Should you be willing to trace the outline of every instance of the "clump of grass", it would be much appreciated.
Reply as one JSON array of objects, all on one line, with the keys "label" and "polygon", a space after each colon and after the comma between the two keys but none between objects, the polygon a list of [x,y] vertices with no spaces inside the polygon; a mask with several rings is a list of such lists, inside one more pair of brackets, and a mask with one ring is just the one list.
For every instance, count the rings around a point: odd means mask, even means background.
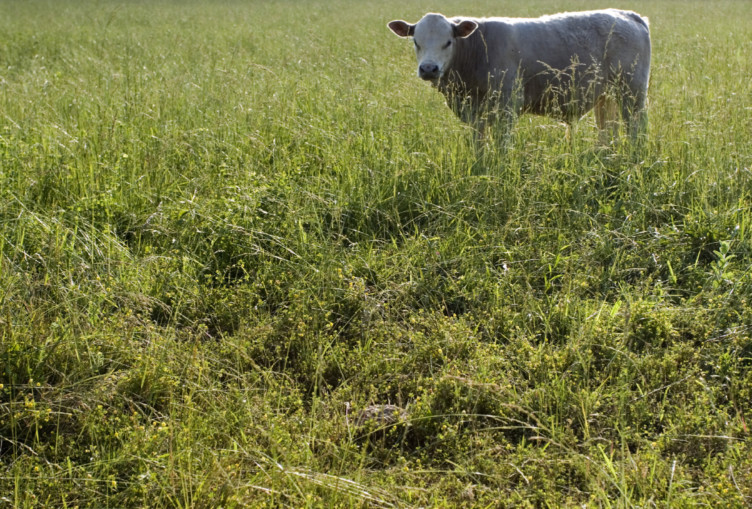
[{"label": "clump of grass", "polygon": [[[202,5],[170,2],[127,5],[35,1],[0,6],[0,334],[0,501],[10,506],[490,506],[747,506],[752,496],[747,403],[752,396],[750,243],[749,54],[745,4],[717,2],[702,21],[690,16],[691,6],[633,5],[650,18],[654,42],[649,141],[640,149],[597,150],[593,118],[585,117],[569,142],[562,127],[544,119],[522,117],[504,148],[490,142],[481,147],[428,86],[412,78],[411,51],[383,28],[388,19],[420,17],[421,5],[361,6],[338,1],[334,24],[331,3]],[[581,6],[495,4],[466,14],[533,15]],[[400,417],[364,425],[358,415],[387,407]],[[446,5],[446,15],[468,8]]]}]

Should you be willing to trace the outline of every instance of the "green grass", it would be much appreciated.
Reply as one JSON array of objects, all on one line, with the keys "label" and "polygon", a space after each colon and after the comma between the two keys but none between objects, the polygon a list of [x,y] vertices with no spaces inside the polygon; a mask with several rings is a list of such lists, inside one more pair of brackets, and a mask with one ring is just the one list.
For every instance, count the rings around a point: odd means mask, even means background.
[{"label": "green grass", "polygon": [[[751,5],[746,1],[630,2],[620,5],[650,16],[654,47],[648,143],[637,153],[627,145],[600,151],[592,116],[585,117],[567,142],[564,127],[544,118],[522,117],[506,147],[476,146],[471,131],[455,119],[438,93],[415,77],[411,47],[384,27],[394,17],[414,21],[426,11],[520,16],[596,7],[583,1],[477,2],[190,2],[34,1],[0,3],[0,507],[746,507],[752,502],[752,457],[748,422],[752,397],[752,67]],[[357,423],[360,410],[384,403],[406,408],[406,417],[386,429]]]}]

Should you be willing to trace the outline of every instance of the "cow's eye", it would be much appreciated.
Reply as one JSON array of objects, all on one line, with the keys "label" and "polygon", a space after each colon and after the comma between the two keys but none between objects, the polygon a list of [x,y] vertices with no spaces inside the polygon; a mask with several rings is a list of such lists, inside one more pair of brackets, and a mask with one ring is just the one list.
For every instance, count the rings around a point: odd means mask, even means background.
[{"label": "cow's eye", "polygon": [[448,40],[444,46],[445,49],[451,46],[452,42],[450,39],[449,42]]},{"label": "cow's eye", "polygon": [[420,47],[416,41],[414,39],[413,43],[414,41],[414,45],[416,49],[416,50],[420,50]]}]

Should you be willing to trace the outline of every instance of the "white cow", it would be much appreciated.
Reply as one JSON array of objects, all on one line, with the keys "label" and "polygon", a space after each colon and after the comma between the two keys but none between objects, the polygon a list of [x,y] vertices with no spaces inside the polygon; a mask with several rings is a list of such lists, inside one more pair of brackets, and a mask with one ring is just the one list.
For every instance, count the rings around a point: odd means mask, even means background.
[{"label": "white cow", "polygon": [[418,76],[433,83],[445,96],[450,107],[462,120],[477,126],[482,131],[486,122],[501,114],[506,118],[525,113],[547,115],[571,123],[594,108],[602,139],[617,135],[619,116],[626,124],[628,133],[634,138],[645,129],[647,120],[645,111],[650,70],[651,46],[648,19],[630,11],[608,9],[592,11],[564,13],[536,18],[448,18],[441,14],[429,13],[414,25],[397,19],[387,25],[399,37],[413,37],[418,64]]}]

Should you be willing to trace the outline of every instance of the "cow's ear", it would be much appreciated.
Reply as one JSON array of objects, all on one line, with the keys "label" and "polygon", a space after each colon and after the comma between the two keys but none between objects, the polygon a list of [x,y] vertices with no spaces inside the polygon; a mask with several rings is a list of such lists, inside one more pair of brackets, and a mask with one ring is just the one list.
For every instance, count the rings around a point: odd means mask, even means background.
[{"label": "cow's ear", "polygon": [[388,27],[397,35],[401,37],[408,37],[414,35],[414,30],[415,26],[401,20],[396,20],[388,23]]},{"label": "cow's ear", "polygon": [[465,20],[459,23],[454,24],[454,33],[455,37],[461,38],[465,38],[471,35],[477,29],[478,25],[476,22],[469,20]]}]

